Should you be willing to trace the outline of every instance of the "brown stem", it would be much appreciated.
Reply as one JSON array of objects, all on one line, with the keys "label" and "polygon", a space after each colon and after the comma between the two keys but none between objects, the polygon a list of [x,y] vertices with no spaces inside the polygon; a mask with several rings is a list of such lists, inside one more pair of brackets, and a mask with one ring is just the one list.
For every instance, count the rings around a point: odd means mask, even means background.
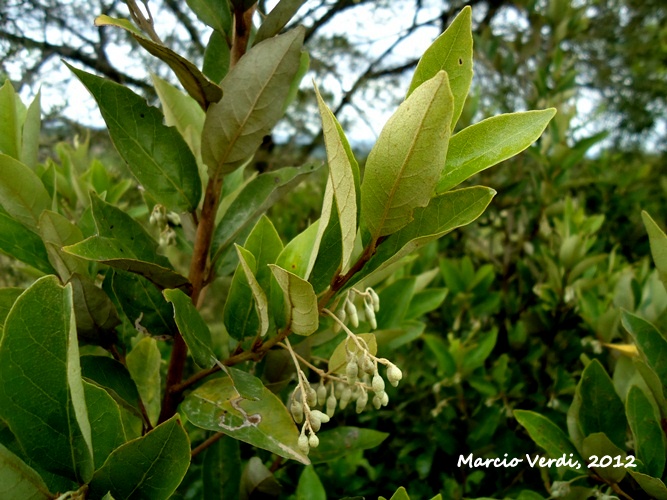
[{"label": "brown stem", "polygon": [[233,67],[245,53],[247,49],[252,26],[252,19],[256,6],[256,4],[246,10],[236,9],[234,13],[235,22],[234,27],[234,35],[232,45],[230,52],[230,65]]},{"label": "brown stem", "polygon": [[208,438],[203,442],[196,447],[191,451],[191,458],[193,458],[200,453],[222,438],[226,434],[222,433],[216,433]]}]

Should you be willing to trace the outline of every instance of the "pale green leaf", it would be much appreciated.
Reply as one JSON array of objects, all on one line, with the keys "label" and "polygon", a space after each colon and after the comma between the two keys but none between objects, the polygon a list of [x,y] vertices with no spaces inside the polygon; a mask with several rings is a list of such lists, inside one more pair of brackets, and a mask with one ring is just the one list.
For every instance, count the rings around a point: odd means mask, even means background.
[{"label": "pale green leaf", "polygon": [[410,500],[410,498],[405,488],[401,486],[396,491],[389,500]]},{"label": "pale green leaf", "polygon": [[159,416],[161,403],[161,381],[160,370],[162,358],[156,340],[151,337],[144,337],[138,342],[126,357],[126,365],[135,383],[142,401],[146,409],[149,418],[154,426]]},{"label": "pale green leaf", "polygon": [[48,491],[48,488],[39,474],[6,448],[0,444],[0,498],[11,500],[48,500],[55,497]]},{"label": "pale green leaf", "polygon": [[256,44],[267,38],[273,37],[279,33],[296,13],[306,0],[280,0],[263,20],[255,36],[254,43]]},{"label": "pale green leaf", "polygon": [[14,219],[30,229],[36,232],[42,211],[51,208],[51,199],[42,182],[39,178],[29,167],[5,154],[0,154],[0,204]]},{"label": "pale green leaf", "polygon": [[642,211],[642,218],[647,232],[649,236],[652,257],[659,274],[661,281],[667,290],[667,236],[664,232],[646,211]]},{"label": "pale green leaf", "polygon": [[[591,456],[595,455],[599,461],[606,456],[612,457],[620,456],[622,464],[626,462],[626,454],[623,447],[619,447],[611,441],[607,434],[601,432],[597,432],[591,434],[584,438],[582,445],[582,454],[590,460]],[[628,470],[624,467],[614,467],[615,459],[610,466],[604,467],[593,467],[590,469],[606,481],[616,483],[620,482],[624,477]]]},{"label": "pale green leaf", "polygon": [[55,276],[47,276],[36,281],[15,302],[6,320],[0,348],[0,417],[6,422],[23,449],[28,451],[35,462],[48,471],[83,483],[89,481],[93,473],[92,440],[80,370],[78,346],[74,321],[71,286],[62,287]]},{"label": "pale green leaf", "polygon": [[40,106],[41,91],[38,91],[32,102],[28,107],[26,112],[25,121],[22,125],[22,136],[21,153],[20,158],[22,163],[34,170],[37,167],[40,137],[41,119],[41,104]]},{"label": "pale green leaf", "polygon": [[198,206],[201,195],[201,183],[195,158],[184,140],[176,129],[163,124],[163,114],[156,108],[148,105],[144,99],[127,88],[123,86],[74,68],[70,68],[91,93],[97,102],[107,126],[114,145],[136,179],[156,201],[171,209],[182,211],[192,211]]},{"label": "pale green leaf", "polygon": [[309,335],[313,333],[317,330],[319,323],[319,313],[317,299],[311,284],[298,276],[278,266],[271,264],[270,267],[277,282],[283,292],[284,296],[286,323],[294,333],[301,335]]},{"label": "pale green leaf", "polygon": [[319,230],[321,220],[317,220],[290,241],[284,248],[276,260],[276,264],[296,275],[307,280],[309,268],[313,260],[312,255],[317,253],[319,244],[318,237],[322,236]]},{"label": "pale green leaf", "polygon": [[546,417],[536,412],[523,410],[514,410],[514,415],[516,419],[527,431],[530,436],[536,444],[546,451],[549,457],[557,459],[565,456],[567,463],[575,463],[584,464],[585,462],[567,436],[559,427]]},{"label": "pale green leaf", "polygon": [[94,463],[97,468],[101,467],[112,452],[121,445],[125,443],[126,439],[121,417],[120,409],[118,405],[110,395],[103,389],[85,381],[83,381],[86,401],[91,428],[94,429],[93,451]]},{"label": "pale green leaf", "polygon": [[[346,272],[349,267],[352,254],[354,247],[357,230],[357,197],[355,185],[354,170],[356,163],[355,157],[350,158],[351,153],[346,139],[334,115],[324,102],[316,86],[316,91],[322,124],[329,169],[327,188],[332,191],[337,209],[342,241],[342,272]],[[323,234],[329,221],[323,207],[319,231]],[[330,206],[326,209],[331,210]]]},{"label": "pale green leaf", "polygon": [[471,8],[467,5],[456,17],[445,31],[432,44],[423,54],[415,70],[407,95],[411,95],[413,91],[426,81],[432,78],[442,69],[447,72],[454,102],[451,125],[451,130],[453,130],[460,116],[468,94],[473,75],[473,56],[472,17]]},{"label": "pale green leaf", "polygon": [[185,475],[190,464],[190,444],[187,435],[176,415],[145,435],[129,442],[116,449],[101,468],[96,471],[89,486],[89,495],[93,498],[98,498],[110,492],[116,500],[127,500],[137,498],[149,498],[153,500],[166,500],[173,494]]},{"label": "pale green leaf", "polygon": [[62,247],[77,243],[83,239],[83,234],[79,228],[65,217],[58,213],[46,210],[40,215],[39,226],[39,233],[46,248],[49,260],[56,270],[61,279],[66,282],[75,273],[82,275],[88,275],[88,267],[87,263],[79,258],[68,254],[62,251]]},{"label": "pale green leaf", "polygon": [[[347,353],[349,352],[355,354],[359,352],[359,348],[355,342],[347,337],[342,341],[340,342],[331,355],[328,362],[328,371],[332,373],[339,373],[344,374],[347,361]],[[372,333],[365,333],[356,335],[362,345],[368,348],[368,352],[372,355],[377,354],[377,343],[375,335]]]},{"label": "pale green leaf", "polygon": [[515,155],[524,150],[538,139],[557,111],[553,108],[549,109],[505,114],[489,118],[466,128],[451,137],[446,157],[446,162],[436,188],[437,193],[448,191],[473,175]]},{"label": "pale green leaf", "polygon": [[237,253],[239,257],[239,261],[248,281],[251,290],[256,312],[259,318],[259,335],[264,336],[267,332],[269,327],[268,306],[267,298],[265,292],[259,284],[254,274],[257,270],[252,270],[249,265],[250,256],[255,260],[253,255],[247,250],[237,245],[236,246]]},{"label": "pale green leaf", "polygon": [[290,85],[300,65],[300,52],[303,41],[304,29],[300,27],[282,35],[264,41],[256,45],[245,54],[228,74],[221,83],[224,93],[222,99],[208,108],[202,138],[202,154],[204,162],[209,168],[209,175],[213,177],[231,172],[256,151],[265,135],[270,131],[282,115],[283,105],[289,91]]},{"label": "pale green leaf", "polygon": [[264,387],[260,399],[255,401],[241,398],[229,377],[225,377],[208,381],[187,396],[181,407],[192,424],[198,427],[218,432],[222,432],[236,439],[269,451],[283,457],[296,460],[305,464],[310,463],[307,457],[298,449],[297,442],[299,433],[291,416],[280,399]]},{"label": "pale green leaf", "polygon": [[38,235],[17,221],[12,217],[0,206],[0,251],[37,269],[47,274],[53,274],[55,271],[49,261],[49,257],[43,241]]},{"label": "pale green leaf", "polygon": [[439,72],[436,76],[424,83],[403,102],[384,127],[367,160],[361,191],[362,221],[370,232],[372,241],[400,230],[412,221],[415,208],[427,206],[433,194],[442,166],[442,162],[447,153],[453,104],[447,76],[444,72]]},{"label": "pale green leaf", "polygon": [[192,302],[191,298],[179,290],[172,289],[163,291],[166,300],[171,303],[174,309],[174,319],[183,338],[189,349],[189,351],[196,363],[203,368],[211,368],[215,363],[216,358],[211,348],[212,344],[212,340],[210,331],[207,325]]},{"label": "pale green leaf", "polygon": [[656,500],[667,500],[667,488],[661,479],[648,476],[630,469],[628,471],[634,480],[635,479],[642,489],[652,498]]},{"label": "pale green leaf", "polygon": [[0,89],[0,153],[7,155],[12,158],[17,160],[20,158],[21,148],[22,120],[21,115],[23,114],[20,109],[20,101],[10,80],[6,79]]}]

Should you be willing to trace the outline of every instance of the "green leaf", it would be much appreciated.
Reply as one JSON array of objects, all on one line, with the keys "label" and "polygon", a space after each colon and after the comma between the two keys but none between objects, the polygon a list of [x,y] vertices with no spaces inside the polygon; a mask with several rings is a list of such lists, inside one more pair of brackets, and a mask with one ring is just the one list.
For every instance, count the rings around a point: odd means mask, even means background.
[{"label": "green leaf", "polygon": [[444,168],[437,183],[436,191],[438,194],[448,191],[473,175],[517,154],[524,150],[538,139],[557,111],[553,108],[548,109],[505,114],[486,119],[459,132],[451,138]]},{"label": "green leaf", "polygon": [[446,288],[429,288],[415,293],[410,302],[409,308],[405,314],[405,319],[417,319],[437,309],[441,306],[448,294],[449,290]]},{"label": "green leaf", "polygon": [[0,337],[1,339],[1,334],[4,327],[5,321],[13,305],[18,297],[22,294],[24,290],[20,288],[4,288],[0,288]]},{"label": "green leaf", "polygon": [[471,8],[467,5],[457,16],[443,34],[438,37],[424,53],[417,66],[410,85],[407,96],[411,95],[418,87],[442,70],[446,71],[453,96],[454,103],[450,129],[453,130],[460,116],[468,94],[473,74],[473,46],[471,14]]},{"label": "green leaf", "polygon": [[90,277],[73,274],[68,282],[72,286],[77,333],[80,341],[102,346],[106,348],[110,347],[116,340],[116,335],[114,328],[121,323],[114,305],[105,292],[96,285]]},{"label": "green leaf", "polygon": [[243,161],[252,156],[259,146],[263,138],[273,127],[282,115],[283,105],[289,91],[291,82],[299,68],[301,48],[305,29],[299,27],[289,32],[264,41],[256,45],[245,54],[221,82],[224,94],[220,102],[211,105],[208,109],[202,137],[202,155],[205,163],[209,168],[209,176],[214,177],[231,172]]},{"label": "green leaf", "polygon": [[642,211],[642,217],[646,230],[648,233],[652,256],[662,282],[667,290],[667,236],[646,211]]},{"label": "green leaf", "polygon": [[659,415],[656,414],[653,404],[638,386],[633,385],[628,392],[625,403],[628,420],[634,439],[636,456],[645,466],[644,472],[653,477],[662,477],[664,470],[666,458],[666,445],[664,433],[661,428]]},{"label": "green leaf", "polygon": [[12,158],[19,160],[21,149],[21,136],[22,132],[21,125],[22,120],[21,115],[23,114],[19,108],[22,104],[10,80],[6,79],[0,90],[0,153],[7,155]]},{"label": "green leaf", "polygon": [[190,462],[190,446],[188,437],[176,415],[142,437],[129,442],[118,448],[110,455],[104,466],[96,471],[90,484],[89,494],[94,498],[100,497],[109,491],[116,500],[135,498],[149,498],[153,500],[168,499],[174,492],[187,472]]},{"label": "green leaf", "polygon": [[[226,37],[215,29],[211,34],[205,49],[203,66],[202,70],[205,75],[213,81],[218,82],[222,81],[228,72],[230,64],[230,49]],[[226,2],[218,2],[222,4]]]},{"label": "green leaf", "polygon": [[125,20],[112,18],[102,14],[95,19],[95,26],[115,26],[127,30],[139,44],[152,55],[164,61],[172,70],[189,95],[193,97],[204,110],[211,103],[218,102],[222,96],[222,89],[206,78],[193,63],[162,44],[147,38],[136,30]]},{"label": "green leaf", "polygon": [[410,498],[405,488],[401,486],[396,491],[392,496],[390,500],[410,500]]},{"label": "green leaf", "polygon": [[90,424],[95,431],[95,437],[93,441],[93,455],[96,468],[101,467],[112,452],[117,448],[126,442],[126,437],[122,422],[120,410],[118,404],[114,400],[105,390],[90,383],[84,381],[83,383]]},{"label": "green leaf", "polygon": [[351,280],[352,284],[373,273],[377,273],[414,251],[432,241],[441,237],[455,229],[469,224],[481,215],[497,192],[487,187],[475,186],[445,193],[432,199],[428,206],[424,208],[419,208],[414,211],[414,221],[398,232],[392,235],[378,247],[376,253],[361,271]]},{"label": "green leaf", "polygon": [[22,500],[47,500],[55,497],[48,490],[47,486],[37,472],[26,464],[18,457],[12,453],[0,443],[0,498]]},{"label": "green leaf", "polygon": [[633,361],[635,368],[642,378],[643,379],[659,409],[659,411],[662,417],[667,417],[667,401],[663,389],[663,383],[653,369],[646,363],[642,360],[636,357]]},{"label": "green leaf", "polygon": [[186,278],[172,270],[167,258],[158,254],[159,247],[156,241],[147,233],[141,225],[125,212],[105,202],[93,194],[91,200],[91,206],[98,234],[80,242],[63,248],[67,253],[89,260],[101,262],[121,270],[135,273],[143,276],[157,285],[166,288],[177,288],[187,286],[189,282]]},{"label": "green leaf", "polygon": [[[591,434],[584,438],[582,445],[582,453],[590,460],[591,455],[595,455],[599,460],[606,456],[612,457],[621,456],[621,463],[625,463],[626,455],[622,448],[615,445],[605,433],[599,432]],[[624,467],[614,467],[615,458],[611,465],[606,467],[593,467],[592,469],[601,477],[605,480],[610,482],[617,483],[623,479],[628,469]]]},{"label": "green leaf", "polygon": [[376,316],[378,328],[384,329],[393,328],[400,324],[404,319],[411,300],[414,294],[415,284],[415,277],[403,278],[397,280],[386,287],[379,294],[381,307]]},{"label": "green leaf", "polygon": [[[358,351],[358,348],[355,342],[345,337],[337,346],[329,358],[328,367],[328,371],[332,373],[345,373],[345,367],[347,363],[347,353],[348,351],[355,355]],[[377,343],[375,335],[372,333],[365,333],[356,335],[360,340],[364,344],[368,347],[368,351],[373,355],[377,354]]]},{"label": "green leaf", "polygon": [[285,316],[287,324],[293,333],[306,336],[312,334],[317,330],[319,323],[319,313],[317,299],[311,284],[298,276],[271,263],[270,267],[273,274],[284,295],[285,311]]},{"label": "green leaf", "polygon": [[171,303],[174,309],[174,319],[183,338],[188,347],[190,353],[197,364],[203,368],[211,368],[215,363],[216,358],[211,348],[212,342],[211,334],[208,326],[192,303],[191,298],[181,291],[172,289],[170,290],[164,290],[163,294],[167,301]]},{"label": "green leaf", "polygon": [[259,284],[264,290],[268,290],[270,286],[272,274],[267,264],[275,263],[283,248],[282,242],[275,228],[270,220],[266,215],[262,215],[245,241],[244,248],[253,254],[257,263],[256,277]]},{"label": "green leaf", "polygon": [[366,429],[354,427],[343,426],[339,426],[329,430],[318,432],[318,436],[320,440],[319,446],[310,450],[309,457],[313,464],[328,462],[347,456],[353,452],[378,447],[390,434],[372,429]]},{"label": "green leaf", "polygon": [[361,192],[361,216],[363,222],[370,232],[373,242],[380,237],[394,233],[409,224],[413,219],[413,211],[418,207],[425,207],[430,201],[447,152],[450,133],[450,125],[453,107],[452,96],[447,76],[444,72],[439,72],[436,76],[424,83],[403,102],[384,127],[367,160]]},{"label": "green leaf", "polygon": [[140,399],[136,385],[126,367],[119,362],[109,357],[87,355],[80,358],[82,376],[89,381],[103,388],[112,396],[115,401],[139,415]]},{"label": "green leaf", "polygon": [[228,2],[216,0],[186,0],[187,4],[201,21],[220,33],[231,33],[232,18]]},{"label": "green leaf", "polygon": [[661,479],[649,476],[632,470],[628,470],[633,479],[635,479],[643,490],[650,495],[650,497],[656,500],[667,500],[667,488]]},{"label": "green leaf", "polygon": [[628,424],[625,414],[625,409],[621,400],[614,389],[613,382],[598,360],[594,359],[586,367],[583,372],[576,391],[580,395],[582,403],[579,413],[579,423],[585,437],[595,433],[604,433],[618,448],[624,448],[626,432]]},{"label": "green leaf", "polygon": [[5,381],[0,386],[0,417],[6,422],[23,449],[29,452],[32,459],[46,470],[83,483],[88,481],[93,473],[92,440],[79,364],[78,346],[74,321],[71,286],[62,287],[55,276],[48,276],[37,280],[16,300],[6,320],[3,336],[0,342],[0,380]]},{"label": "green leaf", "polygon": [[0,251],[37,269],[47,274],[51,274],[55,271],[49,262],[47,251],[41,238],[36,234],[17,221],[11,216],[0,206]]},{"label": "green leaf", "polygon": [[201,195],[201,183],[195,158],[186,143],[177,130],[163,124],[163,114],[156,108],[148,105],[144,99],[127,88],[123,86],[74,68],[70,68],[91,93],[97,102],[114,145],[136,179],[157,202],[171,209],[190,212],[198,206]]},{"label": "green leaf", "polygon": [[276,260],[276,264],[303,279],[307,279],[310,265],[314,262],[313,254],[317,254],[319,245],[318,238],[320,235],[320,220],[316,221],[291,240],[284,248]]},{"label": "green leaf", "polygon": [[152,335],[167,335],[172,336],[177,330],[173,315],[173,308],[166,301],[159,290],[150,282],[141,276],[121,271],[114,271],[107,274],[105,281],[105,290],[117,303],[120,308],[137,329]]},{"label": "green leaf", "polygon": [[20,161],[33,170],[37,167],[40,138],[41,118],[41,108],[40,104],[41,92],[39,90],[28,108],[25,117],[25,121],[22,126],[22,139]]},{"label": "green leaf", "polygon": [[265,496],[269,498],[275,498],[281,493],[281,486],[270,470],[267,468],[259,457],[252,457],[247,463],[242,473],[240,489],[242,498],[260,498]]},{"label": "green leaf", "polygon": [[264,387],[260,399],[256,401],[244,399],[239,396],[230,378],[226,377],[208,381],[187,396],[181,407],[192,424],[198,427],[218,432],[222,432],[234,438],[269,451],[285,458],[293,459],[305,464],[310,464],[308,458],[299,451],[297,444],[299,433],[290,415],[280,399]]},{"label": "green leaf", "polygon": [[627,311],[622,311],[621,317],[623,326],[633,337],[639,350],[650,366],[661,381],[663,381],[663,394],[667,396],[667,388],[664,387],[664,383],[667,379],[667,341],[657,329],[649,322]]},{"label": "green leaf", "polygon": [[559,427],[546,417],[536,412],[523,410],[514,410],[514,415],[516,419],[526,430],[535,443],[546,451],[549,456],[556,459],[564,457],[567,463],[572,463],[577,462],[582,465],[586,463],[565,433]]},{"label": "green leaf", "polygon": [[229,436],[224,436],[205,450],[202,467],[203,487],[203,500],[217,500],[238,498],[239,494],[241,473],[241,463],[239,441]]},{"label": "green leaf", "polygon": [[431,334],[425,334],[423,337],[425,343],[434,355],[438,365],[438,374],[444,377],[453,377],[457,371],[456,362],[451,354],[447,345],[441,337]]},{"label": "green leaf", "polygon": [[280,0],[264,19],[255,36],[254,43],[256,44],[266,39],[277,35],[287,24],[305,2],[307,0]]},{"label": "green leaf", "polygon": [[326,492],[323,485],[311,464],[311,466],[304,467],[299,479],[296,492],[296,500],[327,500]]},{"label": "green leaf", "polygon": [[255,276],[257,269],[251,269],[250,262],[256,266],[254,254],[236,244],[236,248],[240,264],[246,277],[249,286],[251,291],[256,313],[259,319],[259,328],[258,332],[260,336],[264,336],[267,332],[269,327],[268,304],[267,298],[265,292],[259,284]]},{"label": "green leaf", "polygon": [[248,183],[229,206],[217,225],[214,233],[212,246],[216,261],[222,252],[231,245],[248,226],[254,225],[260,216],[281,197],[303,180],[305,176],[316,170],[316,165],[305,165],[301,167],[286,167],[273,172],[261,174]]},{"label": "green leaf", "polygon": [[[316,86],[315,88],[322,122],[324,138],[328,161],[329,171],[327,187],[327,191],[332,193],[337,211],[339,228],[341,228],[342,254],[341,271],[346,272],[349,268],[356,237],[358,208],[357,203],[357,193],[358,175],[355,183],[355,171],[358,172],[358,165],[351,151],[347,140],[334,115],[324,102]],[[326,211],[331,211],[332,207],[325,204],[320,221],[320,241],[329,221],[329,217],[324,215]]]},{"label": "green leaf", "polygon": [[41,213],[51,207],[51,198],[39,177],[29,167],[5,154],[0,154],[0,204],[10,216],[36,233]]},{"label": "green leaf", "polygon": [[77,257],[68,254],[61,249],[65,246],[74,244],[83,240],[83,234],[79,228],[65,217],[55,212],[48,210],[42,212],[39,221],[39,233],[41,237],[50,261],[60,277],[62,281],[68,281],[73,274],[88,275],[88,266],[86,262]]},{"label": "green leaf", "polygon": [[162,358],[156,340],[150,337],[144,337],[138,342],[126,357],[126,365],[135,383],[151,423],[155,425],[159,416],[161,404],[161,394],[160,371]]},{"label": "green leaf", "polygon": [[498,329],[494,326],[489,332],[477,332],[472,343],[466,345],[465,354],[462,360],[459,360],[461,372],[465,375],[471,373],[478,368],[483,366],[496,344],[498,333]]},{"label": "green leaf", "polygon": [[201,162],[201,134],[203,127],[205,117],[205,113],[193,98],[188,95],[184,94],[170,83],[154,74],[151,74],[152,81],[161,103],[165,119],[165,123],[171,127],[176,127],[196,158]]}]

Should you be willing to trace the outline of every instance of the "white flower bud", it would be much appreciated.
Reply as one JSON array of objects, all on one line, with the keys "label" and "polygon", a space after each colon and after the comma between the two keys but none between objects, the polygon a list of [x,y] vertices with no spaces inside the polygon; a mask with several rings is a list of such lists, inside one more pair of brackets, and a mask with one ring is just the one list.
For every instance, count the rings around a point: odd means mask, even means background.
[{"label": "white flower bud", "polygon": [[311,434],[308,440],[309,446],[312,448],[317,448],[319,445],[319,439],[314,433],[312,434]]},{"label": "white flower bud", "polygon": [[340,410],[344,410],[349,402],[352,396],[352,391],[350,387],[346,386],[343,391],[340,398]]},{"label": "white flower bud", "polygon": [[326,412],[327,416],[332,417],[333,417],[337,405],[337,401],[333,394],[332,394],[327,398],[326,405]]},{"label": "white flower bud", "polygon": [[310,420],[310,425],[313,432],[317,432],[320,430],[321,426],[321,421],[317,418],[313,416],[311,411]]},{"label": "white flower bud", "polygon": [[375,409],[378,410],[381,408],[382,404],[382,398],[380,397],[376,394],[373,398],[372,403]]},{"label": "white flower bud", "polygon": [[303,420],[303,407],[301,403],[296,400],[292,402],[291,407],[291,412],[294,419],[296,423],[301,423]]},{"label": "white flower bud", "polygon": [[340,399],[342,395],[344,390],[347,386],[342,382],[337,382],[335,386],[335,389],[334,394],[336,398]]},{"label": "white flower bud", "polygon": [[348,298],[345,303],[346,312],[350,318],[350,322],[352,327],[356,328],[359,326],[359,322],[358,313],[356,307],[350,299]]},{"label": "white flower bud", "polygon": [[371,330],[373,330],[377,329],[377,322],[372,304],[365,300],[364,303],[364,308],[367,320],[369,321],[370,326]]},{"label": "white flower bud", "polygon": [[387,370],[387,377],[392,386],[396,387],[403,376],[401,370],[396,366],[394,364],[390,364]]},{"label": "white flower bud", "polygon": [[330,420],[329,416],[328,416],[324,413],[318,410],[312,410],[311,413],[311,418],[315,418],[319,420],[322,423],[328,423]]},{"label": "white flower bud", "polygon": [[374,312],[379,312],[380,308],[380,301],[379,297],[375,291],[371,288],[370,287],[366,289],[366,292],[370,295],[373,306]]},{"label": "white flower bud", "polygon": [[383,379],[382,378],[379,374],[380,373],[375,373],[372,380],[372,385],[373,391],[377,394],[383,392],[385,388],[385,384]]},{"label": "white flower bud", "polygon": [[298,439],[298,447],[303,453],[308,454],[310,446],[309,445],[309,441],[308,437],[304,434],[301,434]]},{"label": "white flower bud", "polygon": [[358,365],[355,359],[351,359],[348,363],[346,367],[346,374],[349,384],[353,384],[356,382],[358,374]]},{"label": "white flower bud", "polygon": [[382,406],[387,406],[389,401],[388,393],[384,392],[382,394]]},{"label": "white flower bud", "polygon": [[320,383],[317,389],[317,404],[321,406],[325,403],[327,396],[327,391],[325,385],[322,383]]},{"label": "white flower bud", "polygon": [[356,412],[359,413],[363,412],[367,404],[368,400],[368,395],[364,390],[359,396],[356,401]]},{"label": "white flower bud", "polygon": [[317,405],[318,396],[316,391],[311,387],[309,386],[307,390],[307,398],[306,398],[308,406],[313,407]]}]

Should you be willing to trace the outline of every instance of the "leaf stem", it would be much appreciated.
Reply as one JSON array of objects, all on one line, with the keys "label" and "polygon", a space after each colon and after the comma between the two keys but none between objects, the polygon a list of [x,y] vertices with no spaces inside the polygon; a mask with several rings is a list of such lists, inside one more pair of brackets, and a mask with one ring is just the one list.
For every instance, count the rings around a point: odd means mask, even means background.
[{"label": "leaf stem", "polygon": [[191,451],[191,458],[193,458],[203,451],[222,438],[226,434],[219,432],[214,434],[208,438],[196,447]]}]

